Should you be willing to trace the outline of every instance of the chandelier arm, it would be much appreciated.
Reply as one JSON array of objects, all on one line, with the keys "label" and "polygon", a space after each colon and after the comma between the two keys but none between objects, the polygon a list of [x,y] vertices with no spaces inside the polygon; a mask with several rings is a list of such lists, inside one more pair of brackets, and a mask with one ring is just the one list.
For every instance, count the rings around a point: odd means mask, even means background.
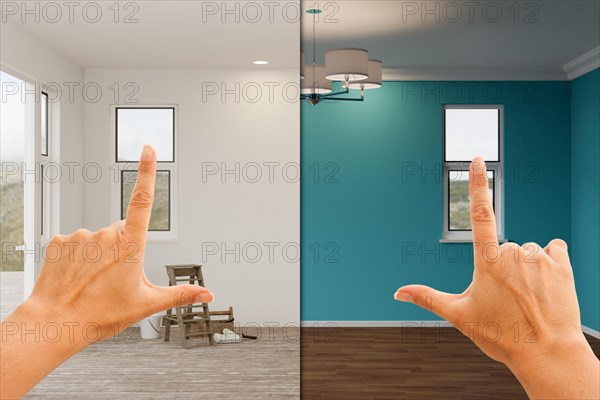
[{"label": "chandelier arm", "polygon": [[328,93],[320,94],[318,93],[300,94],[300,99],[305,99],[318,97],[319,98],[324,98],[332,96],[347,94],[349,93],[349,89],[345,89],[345,90]]},{"label": "chandelier arm", "polygon": [[341,95],[349,93],[349,91],[340,91],[342,92],[337,92],[326,94],[300,94],[300,100],[306,100],[329,101],[356,101],[360,102],[364,101],[364,95],[358,98],[352,97],[351,98],[347,97],[332,97],[335,96]]},{"label": "chandelier arm", "polygon": [[349,90],[347,89],[339,91],[323,94],[321,94],[321,97],[329,97],[338,95],[347,94],[349,93]]},{"label": "chandelier arm", "polygon": [[364,97],[356,98],[335,98],[327,97],[329,98],[324,98],[320,100],[323,101],[353,101],[362,102],[364,101]]}]

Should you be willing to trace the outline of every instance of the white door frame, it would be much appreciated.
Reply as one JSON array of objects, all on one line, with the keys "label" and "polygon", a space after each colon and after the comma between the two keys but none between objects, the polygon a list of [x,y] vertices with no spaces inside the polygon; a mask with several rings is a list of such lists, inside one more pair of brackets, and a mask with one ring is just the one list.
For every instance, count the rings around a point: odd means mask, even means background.
[{"label": "white door frame", "polygon": [[[25,103],[25,112],[24,163],[21,167],[21,175],[24,185],[24,230],[24,245],[22,249],[24,253],[24,300],[31,294],[35,280],[43,263],[43,249],[51,236],[58,228],[59,215],[53,215],[60,210],[56,202],[59,191],[59,183],[49,185],[40,174],[40,166],[58,158],[58,145],[54,143],[53,131],[58,132],[55,124],[52,120],[52,115],[56,114],[50,106],[48,111],[50,122],[48,134],[49,146],[48,157],[41,155],[41,145],[40,141],[41,131],[40,93],[42,90],[38,80],[24,72],[7,64],[1,63],[0,69],[6,73],[25,82],[25,87],[20,90],[20,94]],[[42,214],[42,201],[41,197],[42,185],[44,185],[44,235],[41,234]]]}]

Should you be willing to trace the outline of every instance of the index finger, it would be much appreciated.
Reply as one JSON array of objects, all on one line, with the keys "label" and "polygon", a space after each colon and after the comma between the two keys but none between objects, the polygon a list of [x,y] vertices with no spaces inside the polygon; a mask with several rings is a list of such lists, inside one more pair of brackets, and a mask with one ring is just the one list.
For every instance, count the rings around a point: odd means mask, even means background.
[{"label": "index finger", "polygon": [[495,216],[491,199],[489,193],[489,184],[485,162],[482,157],[475,157],[470,166],[469,182],[470,200],[470,215],[475,253],[475,257],[481,258],[485,259],[485,255],[489,250],[490,246],[495,248],[496,251],[499,246],[497,235]]},{"label": "index finger", "polygon": [[156,169],[156,153],[153,147],[149,145],[145,145],[141,155],[138,171],[138,178],[132,193],[127,211],[125,226],[125,231],[134,235],[141,235],[145,237],[149,224],[153,204]]}]

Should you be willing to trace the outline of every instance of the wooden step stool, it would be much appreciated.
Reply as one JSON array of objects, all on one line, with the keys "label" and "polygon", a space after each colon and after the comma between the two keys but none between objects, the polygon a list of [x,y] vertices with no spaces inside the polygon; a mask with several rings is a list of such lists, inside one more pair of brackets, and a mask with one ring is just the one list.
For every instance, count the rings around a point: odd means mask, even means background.
[{"label": "wooden step stool", "polygon": [[[211,323],[211,316],[207,302],[176,307],[174,316],[171,309],[167,310],[163,319],[165,326],[165,341],[169,341],[171,324],[177,324],[179,328],[183,348],[188,348],[187,341],[190,337],[208,336],[210,345],[215,345],[214,338],[214,332]],[[188,265],[165,265],[169,279],[169,286],[174,286],[180,284],[195,284],[204,287],[204,282],[201,265],[192,264]],[[192,326],[201,328],[195,332],[191,331]]]}]

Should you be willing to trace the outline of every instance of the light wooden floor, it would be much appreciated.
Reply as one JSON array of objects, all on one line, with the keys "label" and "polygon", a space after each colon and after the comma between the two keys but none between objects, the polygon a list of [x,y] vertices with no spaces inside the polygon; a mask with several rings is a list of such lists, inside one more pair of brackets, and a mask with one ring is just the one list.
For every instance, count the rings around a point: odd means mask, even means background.
[{"label": "light wooden floor", "polygon": [[[300,347],[298,330],[261,329],[262,336],[256,341],[249,340],[239,344],[225,344],[211,347],[200,339],[193,340],[196,347],[185,350],[181,348],[177,326],[171,331],[171,341],[155,340],[141,340],[138,329],[131,328],[120,334],[118,338],[94,344],[70,359],[39,383],[24,399],[76,399],[200,399],[207,400],[300,399]],[[0,272],[0,319],[11,313],[22,301],[23,272]],[[256,328],[251,328],[247,333],[256,334]]]},{"label": "light wooden floor", "polygon": [[297,334],[288,331],[286,338],[281,329],[273,330],[270,336],[265,328],[261,339],[237,344],[224,344],[211,347],[200,339],[195,340],[196,347],[185,350],[181,348],[176,327],[172,331],[172,341],[164,342],[162,338],[155,340],[143,340],[139,338],[139,329],[129,328],[117,338],[94,344],[73,357],[40,382],[25,398],[32,399],[217,399],[299,399],[300,383],[299,343]]}]

